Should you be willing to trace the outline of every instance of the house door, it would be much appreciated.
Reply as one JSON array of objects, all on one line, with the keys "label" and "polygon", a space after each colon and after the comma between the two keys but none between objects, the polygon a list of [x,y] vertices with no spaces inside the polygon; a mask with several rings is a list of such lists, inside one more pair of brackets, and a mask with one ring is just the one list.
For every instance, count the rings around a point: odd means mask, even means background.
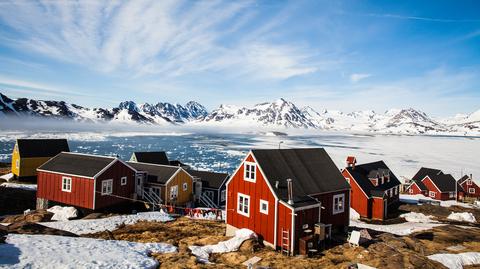
[{"label": "house door", "polygon": [[137,174],[136,177],[136,193],[139,197],[143,197],[143,185],[144,175],[142,174]]}]

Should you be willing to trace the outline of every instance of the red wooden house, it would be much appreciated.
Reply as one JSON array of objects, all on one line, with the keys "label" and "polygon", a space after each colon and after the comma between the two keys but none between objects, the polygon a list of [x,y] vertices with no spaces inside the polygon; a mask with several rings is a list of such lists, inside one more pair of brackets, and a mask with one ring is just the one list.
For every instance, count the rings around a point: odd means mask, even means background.
[{"label": "red wooden house", "polygon": [[355,165],[355,160],[350,157],[347,160],[347,167],[341,172],[351,187],[351,207],[359,213],[361,217],[370,219],[385,220],[389,212],[397,209],[399,200],[399,191],[401,183],[384,162],[380,161],[358,165]]},{"label": "red wooden house", "polygon": [[451,174],[444,174],[441,170],[422,167],[416,174],[412,179],[411,186],[407,187],[406,192],[410,194],[421,194],[430,198],[438,200],[453,200],[457,199],[457,195],[459,197],[463,196],[463,188],[457,184],[457,183]]},{"label": "red wooden house", "polygon": [[310,149],[287,149],[253,150],[249,152],[244,160],[227,182],[226,220],[227,228],[227,235],[232,235],[236,229],[247,228],[257,233],[264,243],[274,248],[281,248],[293,253],[298,249],[299,239],[314,229],[314,225],[321,223],[344,229],[349,225],[349,186],[325,150],[321,148],[314,148]]},{"label": "red wooden house", "polygon": [[135,192],[135,175],[136,171],[129,165],[117,158],[83,154],[62,152],[51,159],[42,165],[37,170],[38,174],[37,207],[42,208],[48,206],[48,201],[53,201],[58,203],[70,205],[86,209],[95,210],[109,207],[121,203],[126,203],[132,198]]},{"label": "red wooden house", "polygon": [[458,184],[463,188],[466,197],[480,198],[480,188],[473,180],[473,179],[472,175],[468,176],[469,175],[466,175],[459,179]]}]

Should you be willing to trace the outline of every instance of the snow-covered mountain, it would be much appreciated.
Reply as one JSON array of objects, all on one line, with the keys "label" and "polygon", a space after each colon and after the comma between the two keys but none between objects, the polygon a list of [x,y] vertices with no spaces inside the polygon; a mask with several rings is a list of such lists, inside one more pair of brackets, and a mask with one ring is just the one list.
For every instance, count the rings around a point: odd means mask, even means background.
[{"label": "snow-covered mountain", "polygon": [[72,119],[78,121],[86,121],[95,122],[102,121],[125,122],[132,122],[152,124],[173,123],[185,123],[191,121],[203,119],[208,114],[206,108],[196,102],[190,101],[184,106],[177,104],[164,103],[150,104],[146,103],[137,105],[134,101],[121,102],[118,107],[108,109],[104,108],[87,108],[73,104],[69,104],[63,101],[47,101],[22,98],[14,100],[0,93],[0,115],[9,116],[25,116],[44,117],[62,119]]},{"label": "snow-covered mountain", "polygon": [[317,111],[310,107],[298,107],[294,104],[282,98],[275,101],[258,104],[248,107],[240,107],[229,105],[222,105],[208,113],[204,106],[196,102],[192,101],[183,106],[178,104],[163,103],[151,104],[147,103],[137,104],[132,101],[126,101],[113,108],[88,108],[60,101],[46,101],[21,98],[14,100],[0,93],[0,116],[13,116],[17,115],[69,119],[79,121],[102,122],[132,122],[146,124],[191,124],[197,126],[237,126],[279,128],[293,128],[359,132],[366,132],[392,134],[411,134],[480,135],[480,110],[468,115],[458,115],[454,117],[443,119],[433,119],[423,112],[412,108],[406,109],[391,109],[381,113],[369,110],[346,113],[335,110],[325,110]]}]

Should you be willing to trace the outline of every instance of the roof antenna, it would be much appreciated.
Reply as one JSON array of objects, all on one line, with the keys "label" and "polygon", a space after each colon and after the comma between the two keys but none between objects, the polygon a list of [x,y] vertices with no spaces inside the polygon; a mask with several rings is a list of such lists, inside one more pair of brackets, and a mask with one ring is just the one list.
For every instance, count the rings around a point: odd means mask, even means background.
[{"label": "roof antenna", "polygon": [[281,144],[285,143],[283,142],[285,141],[280,141],[278,144],[278,149],[281,149]]}]

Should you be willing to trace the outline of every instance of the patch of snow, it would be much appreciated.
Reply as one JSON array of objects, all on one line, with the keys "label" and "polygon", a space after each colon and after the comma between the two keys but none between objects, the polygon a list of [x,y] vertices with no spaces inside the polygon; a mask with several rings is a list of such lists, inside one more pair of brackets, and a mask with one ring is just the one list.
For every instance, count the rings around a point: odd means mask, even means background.
[{"label": "patch of snow", "polygon": [[49,235],[35,235],[9,234],[6,240],[6,244],[0,244],[0,268],[109,268],[158,268],[158,263],[155,259],[148,257],[152,253],[171,253],[177,251],[176,247],[169,244],[161,243],[139,243],[124,241],[69,237]]},{"label": "patch of snow", "polygon": [[409,235],[409,234],[421,231],[432,229],[432,228],[444,225],[439,223],[426,223],[408,222],[396,224],[388,225],[370,224],[366,223],[356,220],[350,220],[350,226],[360,228],[364,228],[382,232],[385,232],[401,236]]},{"label": "patch of snow", "polygon": [[190,246],[189,248],[192,252],[192,254],[196,256],[199,261],[206,263],[208,263],[208,258],[211,253],[223,253],[237,251],[238,249],[245,240],[256,238],[256,234],[252,231],[248,229],[240,229],[235,232],[235,236],[230,239],[226,241],[222,241],[215,245],[197,246]]},{"label": "patch of snow", "polygon": [[0,180],[1,179],[8,181],[12,180],[13,178],[13,173],[10,173],[0,176]]},{"label": "patch of snow", "polygon": [[476,223],[476,221],[475,217],[472,213],[468,212],[452,212],[447,218],[447,219],[459,221],[472,223]]},{"label": "patch of snow", "polygon": [[426,256],[430,259],[438,262],[450,269],[461,269],[464,267],[462,266],[471,265],[475,265],[480,264],[480,252],[465,252],[467,253],[451,254],[436,254],[428,256]]},{"label": "patch of snow", "polygon": [[352,208],[350,208],[350,219],[353,220],[358,220],[360,219],[360,215],[357,211]]},{"label": "patch of snow", "polygon": [[169,215],[163,212],[142,212],[132,215],[123,215],[99,219],[75,220],[67,221],[51,222],[47,222],[39,223],[45,226],[70,232],[80,235],[83,234],[95,233],[104,231],[108,230],[112,230],[116,229],[119,225],[124,224],[128,225],[130,224],[134,224],[140,221],[148,221],[167,222],[174,219]]},{"label": "patch of snow", "polygon": [[440,204],[443,207],[457,206],[467,208],[478,208],[478,206],[474,204],[465,203],[461,202],[458,202],[454,200],[449,200],[447,201],[441,201]]},{"label": "patch of snow", "polygon": [[453,200],[442,201],[433,199],[420,194],[413,195],[405,194],[400,194],[400,201],[404,203],[416,204],[417,203],[421,200],[426,201],[436,201],[440,203],[440,206],[445,207],[457,206],[467,208],[478,208],[478,206],[479,205],[460,202]]},{"label": "patch of snow", "polygon": [[36,191],[37,189],[37,185],[35,184],[29,184],[11,183],[5,182],[0,185],[1,187],[12,188],[24,189],[25,190]]},{"label": "patch of snow", "polygon": [[406,219],[405,220],[408,222],[419,223],[435,223],[438,221],[434,220],[435,217],[430,215],[426,215],[422,213],[412,212],[408,212],[410,213],[406,213],[399,216]]},{"label": "patch of snow", "polygon": [[52,220],[63,221],[67,221],[70,219],[75,218],[78,216],[78,212],[76,208],[74,207],[64,207],[56,205],[46,210],[54,214],[51,219]]}]

